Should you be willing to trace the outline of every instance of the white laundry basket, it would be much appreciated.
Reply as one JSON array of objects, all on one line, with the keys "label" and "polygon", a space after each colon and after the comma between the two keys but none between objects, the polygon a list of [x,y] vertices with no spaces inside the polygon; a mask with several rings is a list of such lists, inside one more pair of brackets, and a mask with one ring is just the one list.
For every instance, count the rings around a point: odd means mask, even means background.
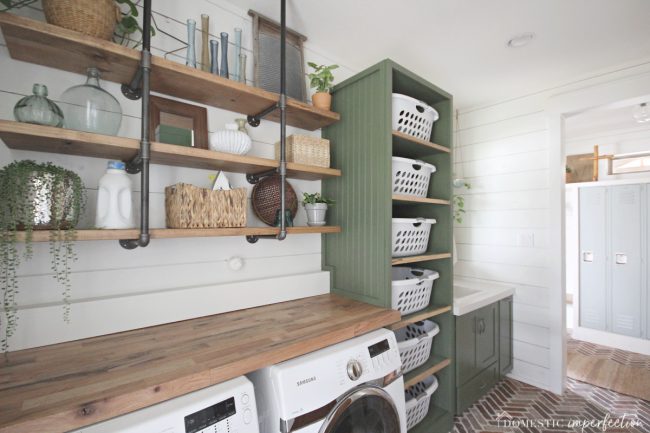
[{"label": "white laundry basket", "polygon": [[392,122],[393,130],[399,131],[426,141],[430,140],[432,130],[434,122],[439,119],[439,115],[437,111],[425,103],[414,98],[402,94],[392,93]]},{"label": "white laundry basket", "polygon": [[433,270],[405,267],[392,267],[392,308],[400,311],[402,315],[409,314],[426,308],[429,304],[432,292],[433,284],[439,277],[439,273]]},{"label": "white laundry basket", "polygon": [[422,161],[392,156],[392,190],[393,194],[409,195],[419,197],[426,197],[427,195],[432,174],[436,172],[436,166],[426,163]]},{"label": "white laundry basket", "polygon": [[424,364],[429,358],[431,354],[433,339],[439,332],[439,325],[430,320],[425,320],[414,323],[395,331],[396,338],[398,342],[398,348],[402,364],[403,373],[406,373]]},{"label": "white laundry basket", "polygon": [[424,253],[427,249],[432,226],[436,223],[436,219],[414,218],[392,218],[392,257],[400,257],[416,255]]},{"label": "white laundry basket", "polygon": [[409,430],[425,418],[429,410],[431,397],[437,389],[439,385],[437,378],[433,374],[405,390],[407,430]]}]

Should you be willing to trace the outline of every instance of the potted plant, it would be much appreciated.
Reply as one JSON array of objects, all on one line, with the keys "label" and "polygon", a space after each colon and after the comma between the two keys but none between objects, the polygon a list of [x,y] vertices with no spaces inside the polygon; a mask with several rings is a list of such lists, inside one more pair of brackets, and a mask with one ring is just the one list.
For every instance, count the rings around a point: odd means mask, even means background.
[{"label": "potted plant", "polygon": [[331,106],[331,96],[330,92],[334,78],[333,74],[330,72],[334,69],[338,68],[338,65],[332,65],[328,66],[322,65],[317,65],[312,62],[308,62],[309,66],[314,69],[313,73],[308,74],[310,82],[310,87],[316,89],[316,93],[312,95],[312,102],[315,107],[326,110],[330,110]]},{"label": "potted plant", "polygon": [[572,183],[573,181],[573,173],[572,169],[568,166],[565,166],[565,183]]},{"label": "potted plant", "polygon": [[307,213],[308,223],[309,226],[324,226],[326,223],[325,218],[328,206],[336,204],[333,200],[322,197],[320,193],[308,194],[310,193],[303,193],[303,204]]},{"label": "potted plant", "polygon": [[[50,248],[52,268],[56,281],[63,285],[64,317],[67,322],[69,315],[70,287],[70,265],[76,259],[73,248],[75,229],[85,203],[85,188],[79,176],[73,172],[49,163],[41,164],[27,160],[11,163],[0,170],[0,290],[2,297],[2,308],[5,312],[6,320],[0,345],[5,353],[8,347],[8,339],[14,334],[17,324],[17,310],[16,297],[19,288],[17,271],[22,259],[29,260],[32,255],[32,236],[34,230],[50,230]],[[24,231],[25,252],[20,254],[17,245],[19,239],[17,231]]]}]

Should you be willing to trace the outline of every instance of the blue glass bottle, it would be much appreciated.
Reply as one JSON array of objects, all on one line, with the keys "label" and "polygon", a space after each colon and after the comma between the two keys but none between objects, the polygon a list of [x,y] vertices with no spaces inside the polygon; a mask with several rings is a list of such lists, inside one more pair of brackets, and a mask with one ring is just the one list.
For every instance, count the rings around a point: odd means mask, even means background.
[{"label": "blue glass bottle", "polygon": [[223,32],[219,35],[221,36],[222,54],[221,61],[220,76],[227,78],[229,78],[228,59],[228,36],[229,36],[227,32]]},{"label": "blue glass bottle", "polygon": [[218,57],[218,44],[219,44],[217,40],[212,39],[210,42],[211,61],[210,68],[210,72],[217,75],[219,74]]},{"label": "blue glass bottle", "polygon": [[195,38],[196,23],[195,20],[189,19],[187,21],[188,40],[188,44],[186,56],[186,65],[192,67],[196,68]]}]

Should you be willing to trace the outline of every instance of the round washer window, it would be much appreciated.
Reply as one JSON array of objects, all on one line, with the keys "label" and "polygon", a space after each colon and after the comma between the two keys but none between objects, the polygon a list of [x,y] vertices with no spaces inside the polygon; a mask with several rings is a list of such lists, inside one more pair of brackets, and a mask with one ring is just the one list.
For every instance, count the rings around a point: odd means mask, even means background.
[{"label": "round washer window", "polygon": [[330,414],[320,429],[320,433],[400,433],[399,417],[395,406],[390,397],[384,390],[374,387],[366,387],[351,392],[340,401]]}]

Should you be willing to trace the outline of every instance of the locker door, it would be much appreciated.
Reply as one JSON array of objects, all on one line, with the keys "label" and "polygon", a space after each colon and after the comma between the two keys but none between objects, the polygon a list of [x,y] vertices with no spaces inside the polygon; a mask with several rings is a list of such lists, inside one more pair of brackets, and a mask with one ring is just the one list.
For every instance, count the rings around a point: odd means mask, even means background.
[{"label": "locker door", "polygon": [[580,189],[579,200],[580,213],[579,218],[580,225],[579,229],[580,243],[580,267],[579,318],[580,326],[594,329],[607,330],[607,244],[606,240],[607,214],[606,208],[607,198],[607,191],[605,187],[588,187]]},{"label": "locker door", "polygon": [[611,267],[612,271],[611,300],[611,332],[636,337],[641,337],[642,290],[641,251],[642,244],[641,233],[641,186],[637,184],[611,187],[610,192],[611,232]]}]

